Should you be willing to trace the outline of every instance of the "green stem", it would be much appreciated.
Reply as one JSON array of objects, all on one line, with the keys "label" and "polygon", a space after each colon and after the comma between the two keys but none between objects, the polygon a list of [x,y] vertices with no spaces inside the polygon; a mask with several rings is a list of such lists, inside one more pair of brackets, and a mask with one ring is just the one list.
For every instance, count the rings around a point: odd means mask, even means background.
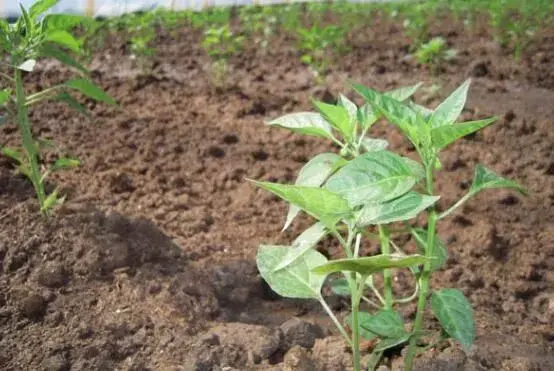
[{"label": "green stem", "polygon": [[346,331],[331,309],[322,297],[319,300],[324,309],[331,319],[341,334],[350,346],[353,346],[352,342],[349,336],[346,332]]},{"label": "green stem", "polygon": [[42,100],[50,98],[51,93],[52,93],[62,88],[64,88],[64,86],[60,85],[56,85],[58,86],[51,87],[34,94],[30,95],[26,97],[26,105],[28,106],[34,103],[42,101]]},{"label": "green stem", "polygon": [[[385,309],[392,309],[393,303],[392,280],[390,268],[383,271],[384,281]],[[386,255],[390,255],[390,250],[389,235],[387,230],[385,226],[379,225],[379,232],[382,254]]]},{"label": "green stem", "polygon": [[21,70],[17,69],[15,71],[16,98],[17,116],[17,122],[22,138],[23,145],[27,156],[30,168],[30,179],[35,189],[39,203],[41,208],[41,212],[44,216],[48,216],[48,211],[43,209],[46,198],[44,187],[41,178],[40,168],[38,162],[38,158],[37,151],[31,130],[26,105],[25,107],[26,99],[23,87],[23,80]]},{"label": "green stem", "polygon": [[441,213],[438,217],[439,220],[449,215],[474,195],[474,193],[473,192],[469,192],[460,199],[453,205],[447,210]]},{"label": "green stem", "polygon": [[352,273],[350,278],[354,281],[354,285],[351,289],[352,294],[351,297],[351,306],[352,328],[352,349],[353,355],[354,371],[361,371],[361,359],[359,337],[360,339],[359,328],[359,308],[360,302],[363,292],[365,286],[365,282],[369,276],[362,276],[360,282],[357,281],[357,273]]},{"label": "green stem", "polygon": [[[419,280],[420,291],[418,299],[416,316],[409,344],[408,351],[405,361],[405,371],[411,371],[413,367],[413,361],[417,352],[416,346],[420,336],[427,302],[427,298],[429,291],[429,281],[431,274],[431,258],[424,265],[424,268]],[[437,214],[434,208],[430,208],[428,216],[428,223],[426,257],[430,258],[434,257],[434,250],[437,219]],[[429,195],[433,195],[433,178],[434,160],[426,167],[426,187]]]}]

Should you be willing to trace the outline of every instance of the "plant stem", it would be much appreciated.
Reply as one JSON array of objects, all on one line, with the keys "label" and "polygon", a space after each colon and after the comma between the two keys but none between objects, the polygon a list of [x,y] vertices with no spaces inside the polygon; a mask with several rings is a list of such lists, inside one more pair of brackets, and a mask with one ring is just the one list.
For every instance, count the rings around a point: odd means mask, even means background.
[{"label": "plant stem", "polygon": [[[383,271],[384,281],[385,309],[392,309],[393,301],[392,284],[392,280],[390,268]],[[385,226],[379,225],[379,234],[382,254],[386,255],[390,255],[390,250],[389,237],[388,232]]]},{"label": "plant stem", "polygon": [[341,334],[345,339],[350,346],[352,346],[353,345],[351,340],[349,336],[346,332],[346,331],[331,309],[322,297],[319,300],[324,309],[331,319]]},{"label": "plant stem", "polygon": [[25,93],[23,89],[23,80],[21,70],[15,69],[16,100],[17,114],[17,122],[22,138],[23,145],[28,159],[30,170],[30,179],[35,189],[41,210],[41,212],[44,216],[48,216],[48,211],[43,209],[43,207],[46,197],[43,184],[41,181],[41,176],[38,161],[37,151],[32,134],[26,106],[25,107],[26,100]]},{"label": "plant stem", "polygon": [[469,192],[460,199],[453,205],[447,210],[441,213],[438,217],[439,220],[449,215],[470,198],[473,196],[473,192]]},{"label": "plant stem", "polygon": [[[419,281],[420,290],[418,299],[416,316],[409,344],[408,351],[405,361],[405,371],[411,371],[413,367],[413,361],[417,350],[416,346],[420,336],[427,302],[427,298],[429,291],[429,281],[431,274],[431,258],[424,265],[424,268]],[[429,210],[428,219],[427,244],[425,252],[426,257],[430,258],[434,257],[434,250],[437,219],[437,213],[433,207]],[[433,171],[435,163],[432,161],[426,167],[426,187],[429,195],[433,195]]]},{"label": "plant stem", "polygon": [[357,278],[357,273],[352,273],[351,278],[354,282],[351,292],[351,306],[352,328],[352,346],[354,366],[354,371],[361,371],[361,360],[359,338],[360,338],[359,329],[359,306],[361,298],[363,294],[363,290],[365,286],[365,282],[369,276],[362,276],[361,282],[358,283]]}]

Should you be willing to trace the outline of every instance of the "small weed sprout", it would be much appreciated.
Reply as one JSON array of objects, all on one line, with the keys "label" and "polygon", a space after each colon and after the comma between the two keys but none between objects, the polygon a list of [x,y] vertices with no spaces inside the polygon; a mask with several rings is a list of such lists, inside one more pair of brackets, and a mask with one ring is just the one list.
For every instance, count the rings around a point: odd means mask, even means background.
[{"label": "small weed sprout", "polygon": [[425,65],[429,65],[434,74],[437,74],[444,63],[454,58],[456,54],[455,50],[448,48],[448,45],[445,39],[441,37],[435,37],[428,42],[423,44],[415,51],[414,55],[418,63]]},{"label": "small weed sprout", "polygon": [[253,38],[253,42],[261,47],[263,51],[267,51],[270,40],[274,33],[277,26],[277,19],[271,7],[266,6],[262,7],[258,6],[245,6],[240,8],[239,15],[241,24],[241,28],[246,35]]},{"label": "small weed sprout", "polygon": [[55,205],[63,201],[58,188],[48,194],[45,188],[46,179],[52,172],[77,167],[80,162],[75,158],[60,157],[47,167],[41,166],[41,150],[53,146],[50,141],[34,137],[28,114],[29,108],[38,103],[49,100],[66,102],[70,107],[86,114],[84,107],[71,95],[71,91],[76,91],[92,99],[110,104],[115,104],[114,100],[89,80],[82,77],[75,78],[33,94],[27,94],[22,76],[33,71],[38,60],[42,58],[53,58],[84,75],[88,71],[72,57],[70,52],[76,53],[80,52],[81,45],[68,31],[83,21],[82,17],[67,15],[42,15],[56,4],[59,0],[42,0],[34,3],[29,10],[21,6],[22,15],[15,23],[10,24],[5,20],[0,20],[0,50],[9,62],[3,62],[0,77],[11,86],[0,91],[0,107],[5,114],[2,119],[16,124],[20,132],[23,148],[2,147],[2,152],[16,163],[17,171],[31,180],[36,193],[42,215],[47,216]]},{"label": "small weed sprout", "polygon": [[202,46],[212,60],[211,68],[212,82],[216,88],[224,88],[227,82],[228,66],[228,60],[241,51],[244,43],[244,36],[237,36],[233,33],[228,25],[220,27],[213,27],[206,30],[204,34],[204,38],[202,42]]},{"label": "small weed sprout", "polygon": [[[466,349],[471,347],[476,334],[471,305],[460,290],[448,288],[433,290],[430,286],[431,275],[445,264],[448,254],[446,246],[437,236],[437,223],[454,212],[461,205],[482,190],[494,188],[511,188],[525,194],[524,189],[514,182],[503,178],[481,165],[477,165],[472,183],[466,195],[443,212],[438,212],[435,184],[436,171],[440,169],[440,152],[454,142],[493,123],[497,118],[457,123],[465,103],[469,84],[468,80],[432,111],[409,100],[420,84],[383,93],[353,83],[353,89],[367,101],[361,108],[341,94],[336,105],[315,101],[316,112],[292,113],[269,122],[270,126],[282,127],[297,133],[326,139],[340,147],[339,153],[327,152],[315,156],[301,169],[294,186],[254,180],[255,185],[273,193],[290,204],[283,230],[287,229],[301,210],[316,220],[314,224],[299,235],[290,246],[260,245],[257,255],[257,265],[262,276],[274,291],[285,297],[318,300],[328,314],[345,340],[352,347],[354,371],[376,368],[385,350],[407,344],[408,350],[405,360],[405,370],[412,371],[414,356],[446,338],[453,338]],[[394,124],[414,146],[420,161],[416,161],[388,151],[386,140],[367,137],[368,131],[381,117]],[[334,292],[351,298],[351,312],[342,323],[323,298],[322,286],[328,283]],[[401,298],[393,290],[392,282],[396,271],[402,268],[413,275],[416,283],[412,293]],[[343,248],[344,257],[330,260],[314,248],[325,236],[333,236]],[[426,346],[419,347],[424,331],[423,322],[428,303],[443,329],[433,337],[425,335]],[[408,328],[397,307],[417,300],[417,312],[413,325]],[[367,365],[361,365],[360,337],[377,343]],[[361,247],[365,237],[380,244],[380,255],[362,256]],[[399,242],[409,237],[417,247],[417,253],[410,254]],[[375,275],[382,275],[382,285],[376,285]]]},{"label": "small weed sprout", "polygon": [[317,81],[321,83],[324,79],[330,65],[333,61],[335,56],[344,52],[348,49],[345,44],[345,31],[342,27],[333,25],[323,27],[313,26],[310,28],[301,28],[298,30],[299,44],[299,49],[301,52],[301,61],[309,66]]}]

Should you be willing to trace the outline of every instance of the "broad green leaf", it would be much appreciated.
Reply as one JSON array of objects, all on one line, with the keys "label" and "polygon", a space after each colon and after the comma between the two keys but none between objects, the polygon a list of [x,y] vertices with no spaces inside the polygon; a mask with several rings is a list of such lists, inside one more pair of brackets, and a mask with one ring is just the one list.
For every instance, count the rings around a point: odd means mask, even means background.
[{"label": "broad green leaf", "polygon": [[36,60],[32,59],[28,59],[18,66],[16,67],[19,69],[27,72],[31,72],[33,71],[36,64]]},{"label": "broad green leaf", "polygon": [[258,250],[256,262],[261,275],[273,290],[279,295],[290,298],[295,298],[316,299],[320,297],[321,289],[327,275],[312,272],[313,267],[323,264],[328,260],[322,254],[314,250],[310,250],[297,259],[291,264],[280,270],[275,269],[285,258],[289,247],[277,246],[271,246],[261,245]]},{"label": "broad green leaf", "polygon": [[385,150],[388,146],[389,144],[387,140],[374,138],[364,137],[361,141],[362,147],[363,147],[365,151],[369,152],[380,151]]},{"label": "broad green leaf", "polygon": [[398,88],[384,93],[385,95],[394,99],[398,101],[403,101],[411,97],[423,84],[421,82],[414,85],[405,87]]},{"label": "broad green leaf", "polygon": [[377,335],[382,338],[399,338],[405,336],[407,333],[404,327],[403,321],[400,314],[390,309],[383,309],[373,315],[365,316],[359,323],[361,327],[368,331]]},{"label": "broad green leaf", "polygon": [[418,114],[427,122],[431,117],[434,111],[423,106],[415,103],[413,102],[409,102],[409,106]]},{"label": "broad green leaf", "polygon": [[431,307],[435,315],[444,329],[451,337],[455,339],[467,350],[471,347],[475,337],[475,326],[473,318],[473,311],[471,305],[460,290],[454,289],[443,289],[433,292],[431,299]]},{"label": "broad green leaf", "polygon": [[94,84],[88,79],[81,78],[77,79],[70,80],[64,83],[64,85],[70,88],[77,90],[82,93],[82,94],[98,101],[101,101],[112,105],[116,105],[116,101],[101,89]]},{"label": "broad green leaf", "polygon": [[63,30],[68,31],[77,26],[85,22],[91,21],[89,17],[71,14],[49,14],[44,18],[44,22],[47,30]]},{"label": "broad green leaf", "polygon": [[[335,153],[323,153],[316,156],[306,163],[300,171],[295,183],[295,185],[302,186],[318,187],[322,185],[329,176],[339,167],[347,161]],[[289,209],[283,230],[286,230],[290,225],[301,209],[295,205],[290,205]]]},{"label": "broad green leaf", "polygon": [[2,105],[4,104],[10,99],[11,95],[11,90],[9,89],[2,89],[4,90],[0,90],[0,105]]},{"label": "broad green leaf", "polygon": [[379,117],[375,112],[370,104],[365,104],[361,107],[360,107],[357,113],[357,118],[359,123],[362,130],[367,130],[377,121]]},{"label": "broad green leaf", "polygon": [[374,151],[362,154],[351,161],[330,177],[324,187],[332,192],[340,195],[347,200],[352,208],[361,205],[373,202],[384,202],[393,199],[406,193],[416,184],[416,178],[402,157],[388,151]]},{"label": "broad green leaf", "polygon": [[39,0],[34,2],[34,3],[29,10],[29,15],[32,19],[36,19],[36,17],[42,14],[53,7],[54,6],[60,1],[58,0]]},{"label": "broad green leaf", "polygon": [[479,163],[476,167],[473,182],[471,187],[470,192],[474,194],[482,190],[486,189],[499,188],[503,188],[514,189],[525,195],[527,194],[527,190],[515,182],[497,175],[493,172]]},{"label": "broad green leaf", "polygon": [[402,132],[413,142],[417,142],[418,138],[417,126],[421,125],[421,119],[414,110],[405,104],[385,95],[359,84],[353,84],[354,90],[364,97],[378,113],[382,115],[391,123],[399,127]]},{"label": "broad green leaf", "polygon": [[395,268],[407,268],[425,263],[428,260],[424,256],[416,255],[403,256],[395,254],[386,255],[382,254],[376,256],[357,258],[333,260],[323,265],[317,266],[313,271],[317,273],[328,274],[337,272],[348,271],[356,272],[362,275],[369,275],[386,269]]},{"label": "broad green leaf", "polygon": [[332,228],[340,220],[350,215],[351,211],[347,202],[340,196],[325,189],[317,187],[312,187],[285,185],[267,182],[259,182],[253,181],[254,184],[275,194],[288,202],[297,206],[313,217],[321,221],[328,227]]},{"label": "broad green leaf", "polygon": [[[434,244],[433,255],[434,259],[431,261],[431,267],[432,271],[440,270],[444,265],[448,257],[448,253],[446,248],[442,241],[435,235]],[[411,229],[411,233],[415,240],[418,248],[418,253],[425,255],[427,248],[428,235],[426,230],[419,228]]]},{"label": "broad green leaf", "polygon": [[417,182],[424,178],[425,178],[425,170],[423,166],[418,162],[407,157],[403,157],[403,159],[406,164],[411,170],[412,174],[416,177]]},{"label": "broad green leaf", "polygon": [[86,108],[82,105],[73,97],[68,93],[66,92],[62,92],[54,99],[56,100],[64,102],[71,108],[84,115],[90,119],[91,117],[90,113],[86,110]]},{"label": "broad green leaf", "polygon": [[266,123],[271,126],[279,126],[301,134],[330,139],[334,138],[332,132],[331,126],[329,124],[320,114],[313,112],[302,112],[289,114]]},{"label": "broad green leaf", "polygon": [[416,217],[418,214],[437,202],[440,197],[424,195],[411,191],[393,200],[383,203],[366,204],[357,214],[356,217],[358,227],[364,227],[370,225],[386,224],[394,222],[408,220]]},{"label": "broad green leaf", "polygon": [[357,113],[358,109],[355,103],[350,100],[345,96],[343,94],[339,94],[338,104],[345,109],[348,113],[351,122],[355,122],[357,119]]},{"label": "broad green leaf", "polygon": [[472,80],[468,79],[437,107],[431,117],[430,121],[432,127],[438,127],[453,124],[461,114],[466,102],[468,89]]},{"label": "broad green leaf", "polygon": [[287,254],[283,260],[275,269],[278,270],[282,269],[291,264],[309,250],[313,248],[328,232],[326,228],[323,223],[317,223],[307,229],[294,240],[290,249],[289,248]]},{"label": "broad green leaf", "polygon": [[81,47],[79,41],[73,37],[70,33],[64,30],[52,30],[47,33],[45,37],[45,41],[48,41],[54,43],[71,50],[75,52],[79,52]]},{"label": "broad green leaf", "polygon": [[381,352],[391,348],[397,347],[398,346],[409,341],[411,334],[407,333],[406,334],[400,337],[396,338],[390,338],[382,339],[376,346],[373,351],[376,352]]},{"label": "broad green leaf", "polygon": [[80,160],[79,160],[75,158],[58,158],[55,162],[49,169],[52,172],[60,170],[72,169],[73,168],[80,166],[81,164]]},{"label": "broad green leaf", "polygon": [[41,49],[40,54],[45,57],[48,57],[56,59],[67,66],[72,67],[84,73],[88,73],[88,70],[69,55],[63,51],[59,49],[53,45],[48,44],[44,44]]},{"label": "broad green leaf", "polygon": [[434,147],[438,149],[442,149],[460,138],[475,132],[495,122],[499,118],[495,117],[482,120],[472,121],[449,125],[435,127],[431,129],[431,139]]},{"label": "broad green leaf", "polygon": [[[372,316],[370,313],[364,312],[359,312],[358,315],[359,328],[359,332],[360,336],[366,340],[372,340],[377,338],[377,335],[365,329],[361,324],[365,322],[366,320]],[[351,312],[345,319],[346,324],[351,328],[352,328],[352,317]]]},{"label": "broad green leaf", "polygon": [[336,278],[331,280],[329,284],[332,292],[336,295],[340,296],[344,296],[348,297],[351,296],[350,285],[349,287],[348,281],[344,278]]},{"label": "broad green leaf", "polygon": [[349,113],[347,109],[339,105],[333,105],[318,101],[314,101],[315,106],[321,114],[324,119],[331,124],[331,126],[341,133],[344,138],[351,139],[353,135],[354,127],[354,121],[350,119]]}]

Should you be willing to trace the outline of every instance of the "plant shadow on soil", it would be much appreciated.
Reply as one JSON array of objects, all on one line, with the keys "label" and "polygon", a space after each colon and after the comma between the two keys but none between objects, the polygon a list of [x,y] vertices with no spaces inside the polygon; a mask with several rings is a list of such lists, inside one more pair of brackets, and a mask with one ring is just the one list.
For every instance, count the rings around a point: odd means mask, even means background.
[{"label": "plant shadow on soil", "polygon": [[[317,140],[302,138],[262,126],[263,119],[310,108],[310,95],[327,100],[345,90],[347,77],[381,90],[416,83],[415,77],[435,81],[426,71],[405,56],[408,43],[395,24],[378,24],[368,32],[357,35],[352,52],[340,63],[347,71],[331,70],[327,88],[315,87],[308,71],[297,59],[288,39],[277,38],[273,54],[264,56],[251,49],[232,61],[234,87],[224,94],[212,91],[203,68],[209,62],[199,48],[199,33],[183,27],[176,38],[160,34],[154,70],[148,76],[135,69],[117,39],[110,40],[92,63],[93,77],[123,105],[119,110],[88,103],[96,122],[88,122],[58,104],[42,106],[31,112],[36,132],[55,139],[85,164],[75,171],[57,174],[52,180],[63,186],[69,199],[48,222],[39,218],[31,185],[12,174],[11,166],[3,160],[0,172],[0,368],[10,370],[220,370],[225,366],[240,370],[347,370],[351,357],[317,303],[278,299],[259,278],[253,261],[258,243],[288,243],[310,220],[301,217],[291,231],[279,235],[286,209],[284,203],[244,182],[244,177],[291,183],[304,161],[319,152],[335,150]],[[444,271],[437,274],[434,287],[460,287],[475,306],[478,339],[469,355],[447,343],[417,359],[416,370],[549,370],[554,361],[553,340],[554,167],[552,126],[554,90],[552,38],[546,37],[522,64],[516,64],[486,40],[466,36],[454,22],[441,31],[459,51],[457,61],[447,66],[440,80],[443,95],[469,75],[475,78],[464,120],[500,114],[499,123],[449,148],[442,159],[444,172],[438,183],[443,210],[465,192],[477,161],[528,186],[532,196],[524,199],[505,191],[481,195],[439,226],[439,234],[448,244],[451,253]],[[392,128],[378,124],[373,135],[388,138],[392,148],[410,156],[413,151]],[[47,63],[29,82],[39,88],[63,78],[64,72]],[[400,349],[389,353],[383,363],[397,370],[401,364]],[[17,132],[10,125],[3,127],[4,144],[17,144]],[[340,298],[328,297],[333,308],[340,312],[346,305]],[[325,241],[321,251],[334,256],[337,247]],[[416,96],[421,103],[435,105],[438,97]],[[413,318],[414,306],[404,307],[402,314],[408,319]],[[375,251],[376,246],[364,246],[364,252]]]}]

